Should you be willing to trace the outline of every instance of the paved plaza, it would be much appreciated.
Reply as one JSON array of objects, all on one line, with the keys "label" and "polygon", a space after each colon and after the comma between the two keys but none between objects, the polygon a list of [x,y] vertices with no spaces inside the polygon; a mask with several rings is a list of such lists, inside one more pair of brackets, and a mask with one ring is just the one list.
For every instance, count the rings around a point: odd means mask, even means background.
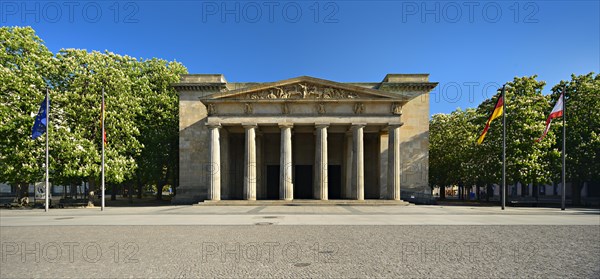
[{"label": "paved plaza", "polygon": [[523,277],[546,278],[599,278],[600,272],[600,212],[596,209],[512,208],[503,211],[495,207],[423,206],[165,206],[155,207],[108,208],[103,212],[98,209],[56,209],[46,213],[41,210],[0,210],[1,265],[0,278],[110,278],[238,278],[242,277],[277,278],[374,278],[437,278],[441,277],[464,278],[510,278]]}]

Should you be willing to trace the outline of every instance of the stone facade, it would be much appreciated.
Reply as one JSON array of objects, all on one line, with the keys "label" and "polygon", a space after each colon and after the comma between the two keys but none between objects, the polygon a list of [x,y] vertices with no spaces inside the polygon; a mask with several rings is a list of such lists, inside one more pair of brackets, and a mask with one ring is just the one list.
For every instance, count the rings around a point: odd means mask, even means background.
[{"label": "stone facade", "polygon": [[305,76],[269,83],[230,83],[221,74],[184,75],[179,83],[172,85],[180,92],[180,183],[174,203],[193,203],[206,200],[214,201],[231,199],[250,200],[273,199],[278,200],[311,199],[325,200],[332,199],[383,199],[400,200],[400,189],[419,192],[428,191],[428,141],[429,93],[438,83],[429,82],[427,74],[388,74],[382,82],[341,83]]}]

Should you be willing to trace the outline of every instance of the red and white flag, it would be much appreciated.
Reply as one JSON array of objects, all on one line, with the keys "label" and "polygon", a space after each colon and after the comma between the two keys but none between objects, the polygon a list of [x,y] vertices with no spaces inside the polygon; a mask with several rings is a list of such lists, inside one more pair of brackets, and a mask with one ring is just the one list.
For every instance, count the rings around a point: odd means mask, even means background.
[{"label": "red and white flag", "polygon": [[551,112],[546,121],[546,126],[542,135],[540,138],[536,140],[536,142],[540,142],[546,135],[549,130],[550,126],[551,123],[554,118],[563,117],[563,113],[564,91],[560,96]]}]

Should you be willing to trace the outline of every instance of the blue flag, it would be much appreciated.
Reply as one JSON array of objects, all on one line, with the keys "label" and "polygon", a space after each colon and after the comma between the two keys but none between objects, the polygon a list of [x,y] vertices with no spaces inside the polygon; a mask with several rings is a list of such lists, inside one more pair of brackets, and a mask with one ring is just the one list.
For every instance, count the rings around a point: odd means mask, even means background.
[{"label": "blue flag", "polygon": [[48,113],[46,109],[46,98],[43,99],[45,100],[41,103],[40,108],[35,120],[32,131],[32,139],[36,139],[38,137],[42,135],[46,132],[47,125]]}]

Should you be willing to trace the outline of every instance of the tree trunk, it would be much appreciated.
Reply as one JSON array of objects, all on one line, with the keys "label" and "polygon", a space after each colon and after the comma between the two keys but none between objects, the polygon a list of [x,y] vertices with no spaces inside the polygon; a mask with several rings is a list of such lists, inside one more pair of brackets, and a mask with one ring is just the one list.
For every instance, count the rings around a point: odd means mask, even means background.
[{"label": "tree trunk", "polygon": [[128,184],[128,195],[129,203],[133,203],[133,183],[131,180]]},{"label": "tree trunk", "polygon": [[173,184],[172,186],[173,192],[173,196],[176,196],[177,192],[178,184],[178,180],[176,175],[173,180]]},{"label": "tree trunk", "polygon": [[158,200],[162,200],[162,190],[164,186],[163,182],[161,181],[159,184],[161,185],[157,185],[157,189],[156,198]]},{"label": "tree trunk", "polygon": [[163,177],[158,181],[157,188],[156,199],[158,200],[162,200],[162,193],[163,189],[166,184],[166,179],[167,178]]},{"label": "tree trunk", "polygon": [[96,182],[94,179],[90,178],[89,180],[88,178],[88,191],[93,191],[96,196],[98,193],[96,187],[97,187]]},{"label": "tree trunk", "polygon": [[489,202],[491,193],[493,190],[490,184],[486,184],[486,202]]},{"label": "tree trunk", "polygon": [[581,203],[581,191],[582,187],[581,187],[583,183],[578,181],[572,181],[571,184],[572,184],[571,189],[571,195],[572,205],[580,205]]},{"label": "tree trunk", "polygon": [[446,187],[444,186],[440,186],[439,185],[440,191],[439,199],[441,200],[445,200],[446,196],[445,190],[446,192]]},{"label": "tree trunk", "polygon": [[111,191],[111,200],[114,201],[116,200],[117,186],[116,184],[112,184],[110,185]]},{"label": "tree trunk", "polygon": [[518,196],[518,187],[517,182],[513,182],[512,185],[514,185],[514,196],[512,190],[507,181],[506,190],[506,195],[507,199],[506,202],[508,202],[508,197],[517,198]]},{"label": "tree trunk", "polygon": [[71,182],[70,189],[70,195],[75,199],[77,199],[78,195],[77,197],[78,186],[76,182]]},{"label": "tree trunk", "polygon": [[136,183],[137,189],[138,190],[137,197],[138,199],[142,199],[143,195],[143,184],[140,177],[138,175]]},{"label": "tree trunk", "polygon": [[162,192],[165,185],[167,184],[171,169],[168,166],[167,168],[164,175],[157,185],[157,197],[156,195],[157,200],[162,200]]},{"label": "tree trunk", "polygon": [[19,200],[24,197],[28,196],[28,194],[29,184],[25,182],[20,182],[22,183],[18,183],[17,188],[17,197]]},{"label": "tree trunk", "polygon": [[88,199],[92,197],[90,197],[90,192],[93,192],[93,197],[94,201],[98,196],[99,193],[96,188],[97,187],[96,182],[94,179],[90,178],[88,180]]}]

